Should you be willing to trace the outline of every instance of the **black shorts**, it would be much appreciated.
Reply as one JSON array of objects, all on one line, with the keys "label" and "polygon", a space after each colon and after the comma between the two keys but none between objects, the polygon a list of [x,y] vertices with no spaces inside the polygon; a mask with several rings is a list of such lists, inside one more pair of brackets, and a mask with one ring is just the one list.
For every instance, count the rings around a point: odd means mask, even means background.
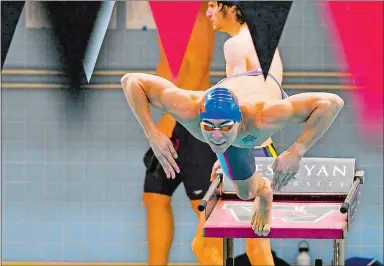
[{"label": "black shorts", "polygon": [[165,174],[163,169],[154,155],[151,147],[144,156],[144,163],[146,167],[146,174],[144,186],[144,192],[155,193],[171,196],[182,181],[186,191],[186,193],[190,200],[198,200],[203,198],[210,185],[210,176],[213,165],[216,162],[217,158],[209,146],[209,145],[200,141],[191,135],[183,126],[178,123],[177,122],[171,139],[178,154],[176,161],[180,169],[180,174],[176,174],[176,179],[168,179]]}]

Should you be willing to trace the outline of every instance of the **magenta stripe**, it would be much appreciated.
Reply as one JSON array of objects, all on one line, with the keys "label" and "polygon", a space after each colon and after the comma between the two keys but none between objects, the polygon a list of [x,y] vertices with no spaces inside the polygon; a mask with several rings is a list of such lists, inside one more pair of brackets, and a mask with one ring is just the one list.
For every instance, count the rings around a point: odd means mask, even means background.
[{"label": "magenta stripe", "polygon": [[251,228],[239,227],[203,227],[203,233],[204,237],[221,238],[271,238],[294,239],[300,238],[305,239],[344,239],[343,229],[329,228],[316,229],[312,228],[272,228],[270,234],[266,237],[258,237],[255,233]]},{"label": "magenta stripe", "polygon": [[226,155],[225,154],[224,152],[223,155],[223,156],[226,163],[226,167],[229,175],[231,176],[229,176],[233,181],[234,179],[234,178],[231,171],[229,164],[229,161]]}]

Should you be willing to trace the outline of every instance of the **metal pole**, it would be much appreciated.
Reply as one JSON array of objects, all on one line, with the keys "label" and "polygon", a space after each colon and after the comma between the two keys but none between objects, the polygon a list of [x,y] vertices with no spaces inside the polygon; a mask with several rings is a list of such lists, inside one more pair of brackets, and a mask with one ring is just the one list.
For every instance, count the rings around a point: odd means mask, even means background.
[{"label": "metal pole", "polygon": [[334,240],[333,257],[333,264],[336,266],[340,266],[345,265],[345,261],[344,246],[344,240],[342,239],[336,239]]},{"label": "metal pole", "polygon": [[224,238],[223,241],[223,265],[226,266],[234,266],[234,242],[233,238]]}]

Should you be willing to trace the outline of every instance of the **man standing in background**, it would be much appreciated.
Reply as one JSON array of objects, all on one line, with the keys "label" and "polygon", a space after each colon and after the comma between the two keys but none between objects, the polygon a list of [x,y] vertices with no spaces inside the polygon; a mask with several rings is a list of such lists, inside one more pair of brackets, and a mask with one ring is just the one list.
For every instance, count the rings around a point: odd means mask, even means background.
[{"label": "man standing in background", "polygon": [[[150,148],[144,156],[144,161],[147,168],[144,187],[143,199],[147,216],[148,254],[148,265],[167,265],[174,234],[174,225],[171,198],[178,186],[183,183],[192,208],[199,217],[196,234],[192,244],[192,249],[200,264],[205,265],[222,264],[222,239],[216,239],[202,238],[202,227],[205,221],[204,216],[197,210],[197,206],[209,187],[211,170],[216,158],[209,145],[196,139],[170,115],[164,113],[157,125],[158,129],[171,139],[178,154],[177,162],[180,168],[180,172],[175,179],[167,179],[163,169]],[[191,90],[207,90],[210,86],[210,67],[214,46],[215,34],[210,23],[205,16],[207,3],[203,2],[195,22],[178,77],[174,84],[180,87]],[[156,74],[173,82],[172,76],[165,52],[159,40],[160,56]]]}]

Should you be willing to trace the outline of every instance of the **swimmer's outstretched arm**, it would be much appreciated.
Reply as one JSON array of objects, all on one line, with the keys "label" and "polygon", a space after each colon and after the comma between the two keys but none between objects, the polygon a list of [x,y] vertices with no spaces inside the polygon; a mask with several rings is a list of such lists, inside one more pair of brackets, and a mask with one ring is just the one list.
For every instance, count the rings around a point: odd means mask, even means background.
[{"label": "swimmer's outstretched arm", "polygon": [[283,100],[267,102],[262,108],[259,124],[260,128],[265,127],[269,128],[281,129],[290,124],[299,124],[304,123],[304,128],[298,139],[285,151],[276,158],[272,167],[274,174],[271,186],[273,190],[279,190],[290,183],[299,170],[301,159],[304,155],[323,135],[331,125],[344,104],[343,100],[338,95],[327,93],[301,93],[289,97]]},{"label": "swimmer's outstretched arm", "polygon": [[329,128],[344,105],[344,101],[337,95],[329,93],[300,93],[279,101],[273,101],[266,103],[263,109],[261,117],[263,117],[261,124],[269,125],[274,124],[281,128],[291,124],[296,124],[305,123],[302,133],[293,145],[288,149],[297,152],[298,155],[302,157],[323,135]]},{"label": "swimmer's outstretched arm", "polygon": [[179,88],[171,82],[158,76],[142,73],[128,73],[121,78],[121,82],[126,99],[138,121],[141,125],[147,138],[152,132],[157,131],[156,126],[151,116],[149,104],[163,112],[171,114],[180,122],[191,119],[191,116],[197,116],[197,110],[193,98],[193,93]]}]

